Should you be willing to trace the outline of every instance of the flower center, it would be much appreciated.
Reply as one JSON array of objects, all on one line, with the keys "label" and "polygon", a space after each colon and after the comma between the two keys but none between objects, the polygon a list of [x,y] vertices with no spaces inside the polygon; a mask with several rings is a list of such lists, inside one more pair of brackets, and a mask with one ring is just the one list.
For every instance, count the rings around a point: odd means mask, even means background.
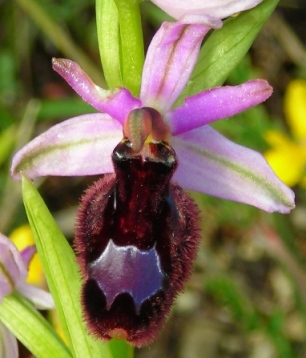
[{"label": "flower center", "polygon": [[159,112],[152,108],[146,107],[134,110],[129,113],[128,117],[125,122],[123,128],[123,134],[131,143],[132,148],[135,153],[138,153],[143,147],[146,141],[149,142],[155,142],[166,141],[170,134],[170,130],[163,120]]}]

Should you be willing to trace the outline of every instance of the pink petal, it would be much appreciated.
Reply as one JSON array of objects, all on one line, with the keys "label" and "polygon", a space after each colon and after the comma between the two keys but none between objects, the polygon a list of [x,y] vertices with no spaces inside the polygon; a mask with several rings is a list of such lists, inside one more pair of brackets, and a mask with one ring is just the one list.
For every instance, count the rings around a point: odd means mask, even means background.
[{"label": "pink petal", "polygon": [[0,233],[0,303],[3,297],[9,294],[14,290],[16,285],[21,281],[25,280],[27,276],[27,271],[21,256],[19,252],[15,246],[10,239]]},{"label": "pink petal", "polygon": [[211,29],[205,26],[195,25],[190,26],[179,23],[168,23],[164,22],[154,37],[149,47],[146,58],[142,77],[141,98],[145,106],[152,107],[163,113],[170,109],[185,86],[189,78],[197,59],[200,46],[204,36]]},{"label": "pink petal", "polygon": [[64,59],[57,59],[53,58],[52,62],[54,70],[59,73],[76,92],[87,102],[99,111],[104,112],[116,119],[123,124],[125,119],[130,111],[141,106],[141,101],[132,96],[132,95],[126,88],[119,88],[109,91],[103,89],[94,84],[92,80],[88,76],[80,67],[78,64],[70,60]]},{"label": "pink petal", "polygon": [[11,174],[15,179],[20,179],[22,175],[32,178],[51,175],[56,176],[73,176],[92,175],[105,173],[113,171],[111,156],[113,150],[115,146],[122,138],[122,127],[120,123],[106,114],[99,113],[80,116],[72,118],[54,126],[34,139],[15,154],[12,161]]},{"label": "pink petal", "polygon": [[196,15],[194,14],[186,14],[179,18],[179,22],[185,24],[193,24],[204,25],[214,29],[218,29],[222,27],[223,23],[220,19],[213,16],[201,14]]},{"label": "pink petal", "polygon": [[36,252],[36,246],[34,245],[30,245],[28,246],[20,252],[20,254],[24,263],[25,267],[28,269],[30,262],[31,261],[33,257]]},{"label": "pink petal", "polygon": [[[212,24],[212,18],[215,18],[214,22],[219,19],[223,19],[241,11],[243,11],[254,7],[259,4],[263,0],[212,0],[214,1],[196,0],[152,0],[152,2],[162,9],[171,16],[178,19],[186,15],[194,15],[203,16],[204,19],[207,19],[206,25],[211,26]],[[204,20],[201,21],[202,24]]]},{"label": "pink petal", "polygon": [[17,287],[18,291],[25,297],[34,304],[34,306],[38,309],[51,309],[55,308],[55,305],[52,297],[51,294],[37,287],[30,285],[25,282],[21,282]]},{"label": "pink petal", "polygon": [[0,322],[0,346],[1,354],[2,352],[1,358],[18,358],[19,354],[18,353],[18,348],[17,341],[14,335]]},{"label": "pink petal", "polygon": [[269,212],[274,212],[287,213],[294,208],[294,193],[285,185],[279,180],[265,160],[262,155],[252,150],[236,144],[230,141],[208,126],[205,126],[198,129],[172,138],[172,144],[180,160],[178,168],[174,178],[183,188],[200,192],[219,197],[252,205]]},{"label": "pink petal", "polygon": [[14,289],[15,288],[12,282],[7,276],[8,275],[3,275],[1,272],[0,277],[0,304],[2,301],[3,297],[9,295]]},{"label": "pink petal", "polygon": [[226,86],[214,88],[186,98],[183,104],[168,114],[166,119],[173,135],[175,135],[186,132],[214,121],[232,116],[260,103],[264,101],[271,96],[273,90],[266,80],[252,80],[237,86]]}]

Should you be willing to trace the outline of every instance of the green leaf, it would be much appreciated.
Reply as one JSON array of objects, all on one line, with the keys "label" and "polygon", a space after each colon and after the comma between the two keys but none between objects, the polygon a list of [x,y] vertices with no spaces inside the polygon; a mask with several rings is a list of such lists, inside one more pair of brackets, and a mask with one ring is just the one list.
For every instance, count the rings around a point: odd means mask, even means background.
[{"label": "green leaf", "polygon": [[33,233],[38,253],[42,263],[48,284],[50,290],[54,299],[59,316],[62,328],[74,357],[85,358],[112,357],[110,350],[107,344],[103,344],[88,335],[82,318],[80,298],[81,281],[79,271],[73,251],[58,227],[40,195],[33,184],[27,178],[23,177],[22,184],[23,199],[27,214]]},{"label": "green leaf", "polygon": [[16,127],[12,124],[11,126],[7,128],[1,133],[0,134],[0,165],[6,161],[9,157],[11,153],[11,151],[15,142],[16,131]]},{"label": "green leaf", "polygon": [[236,17],[225,21],[221,29],[213,31],[204,44],[199,56],[198,61],[191,76],[190,81],[186,88],[180,97],[179,102],[185,97],[213,87],[222,85],[234,68],[238,65],[249,49],[257,35],[275,8],[279,0],[266,0],[253,9],[243,12]]},{"label": "green leaf", "polygon": [[122,75],[124,87],[128,88],[135,96],[139,96],[144,56],[144,50],[141,18],[138,0],[115,0],[118,11],[120,35],[121,57]]},{"label": "green leaf", "polygon": [[67,347],[56,333],[48,321],[24,298],[16,292],[8,296],[4,297],[3,301],[0,305],[0,319],[15,336],[32,352],[35,357],[40,358],[56,357],[59,358],[71,358],[72,356]]},{"label": "green leaf", "polygon": [[114,88],[119,86],[123,86],[121,65],[120,58],[120,45],[119,26],[118,11],[114,0],[96,0],[96,15],[97,31],[99,51],[103,70],[109,88]]}]

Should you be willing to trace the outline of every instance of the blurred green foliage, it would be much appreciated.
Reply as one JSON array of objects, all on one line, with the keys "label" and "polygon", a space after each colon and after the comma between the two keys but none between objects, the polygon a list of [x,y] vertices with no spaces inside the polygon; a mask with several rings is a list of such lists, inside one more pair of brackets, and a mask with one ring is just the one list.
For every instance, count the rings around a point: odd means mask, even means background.
[{"label": "blurred green foliage", "polygon": [[[204,358],[221,357],[305,357],[306,347],[306,321],[305,296],[302,288],[306,286],[304,275],[306,252],[305,242],[306,232],[306,192],[297,188],[297,210],[288,216],[270,215],[244,205],[228,202],[198,194],[192,194],[202,209],[203,243],[196,266],[196,272],[187,289],[187,293],[199,294],[201,298],[194,308],[194,314],[190,314],[179,327],[175,326],[177,317],[183,316],[178,303],[162,337],[150,348],[135,352],[138,357],[152,357],[150,351],[158,352],[156,356],[182,358],[179,347],[184,343],[184,326],[188,327],[188,320],[198,315],[202,318],[202,330],[211,319],[218,324],[218,340],[215,344],[214,356],[200,356]],[[27,14],[18,0],[1,3],[0,16],[2,28],[0,38],[0,230],[6,234],[26,220],[21,201],[20,184],[9,177],[10,160],[13,153],[35,135],[59,120],[95,111],[75,95],[51,69],[51,57],[64,55],[50,38],[37,25],[34,18]],[[286,129],[279,109],[284,89],[283,77],[288,81],[297,73],[303,73],[287,57],[285,63],[278,63],[281,69],[278,82],[273,83],[276,92],[273,100],[279,102],[258,106],[233,118],[215,123],[214,127],[234,141],[262,152],[268,148],[261,133],[269,129]],[[86,0],[70,1],[35,0],[52,21],[59,27],[90,61],[90,66],[101,69],[97,43],[94,2]],[[54,210],[53,214],[62,216],[67,208],[76,207],[80,193],[88,185],[88,179],[69,180],[68,184],[64,180],[48,179],[41,185],[41,191],[46,200]],[[227,78],[227,83],[237,84],[252,78],[269,76],[263,69],[256,66],[256,52],[254,47]],[[145,2],[142,7],[144,18],[143,25],[147,44],[163,15]],[[235,338],[242,344],[235,350],[223,342],[227,327],[233,329]],[[268,352],[266,356],[259,356],[260,346]],[[265,231],[266,226],[270,228],[274,236]],[[261,47],[268,45],[261,39]],[[276,246],[271,245],[272,240]]]}]

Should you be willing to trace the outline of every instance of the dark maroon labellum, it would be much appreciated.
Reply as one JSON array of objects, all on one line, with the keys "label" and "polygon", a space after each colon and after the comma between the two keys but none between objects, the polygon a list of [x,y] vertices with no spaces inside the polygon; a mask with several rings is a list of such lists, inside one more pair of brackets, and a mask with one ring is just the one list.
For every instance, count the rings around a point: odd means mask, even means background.
[{"label": "dark maroon labellum", "polygon": [[176,294],[183,289],[184,283],[189,277],[199,241],[198,217],[199,213],[196,205],[183,191],[180,187],[169,182],[177,166],[176,153],[167,143],[146,143],[138,155],[132,150],[131,143],[124,139],[115,148],[112,155],[115,173],[106,175],[91,186],[83,196],[78,215],[78,226],[76,232],[75,246],[84,281],[82,292],[82,301],[85,318],[92,333],[102,339],[121,338],[138,347],[150,343],[158,333],[170,309]]}]

